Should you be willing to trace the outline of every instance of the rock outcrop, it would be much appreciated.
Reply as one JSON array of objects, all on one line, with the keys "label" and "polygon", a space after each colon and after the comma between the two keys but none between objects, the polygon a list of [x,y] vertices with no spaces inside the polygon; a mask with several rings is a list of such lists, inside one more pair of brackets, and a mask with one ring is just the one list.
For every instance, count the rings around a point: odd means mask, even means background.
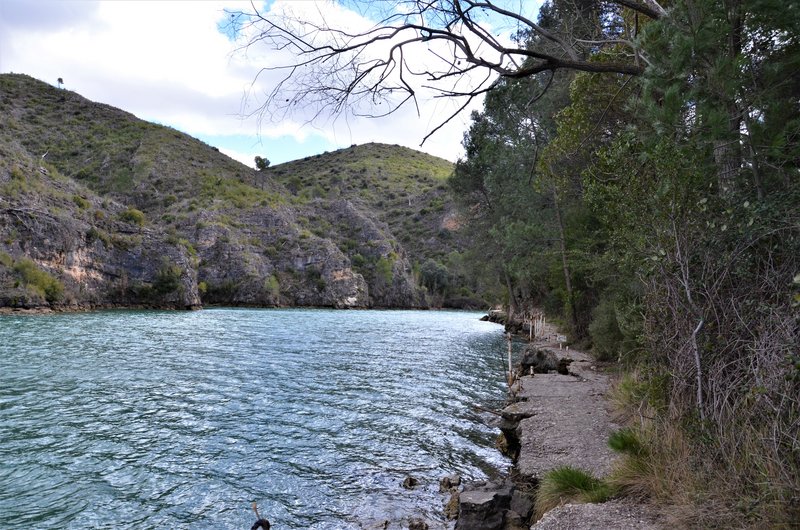
[{"label": "rock outcrop", "polygon": [[459,514],[455,530],[503,530],[505,517],[510,507],[514,486],[508,481],[501,484],[486,483],[482,484],[472,484],[459,494]]}]

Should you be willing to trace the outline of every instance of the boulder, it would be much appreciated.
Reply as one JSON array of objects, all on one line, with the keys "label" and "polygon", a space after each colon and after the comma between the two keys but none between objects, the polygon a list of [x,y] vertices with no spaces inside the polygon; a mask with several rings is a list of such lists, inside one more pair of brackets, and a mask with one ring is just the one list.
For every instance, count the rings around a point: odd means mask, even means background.
[{"label": "boulder", "polygon": [[510,510],[521,516],[522,520],[528,520],[533,513],[534,505],[534,500],[533,496],[518,489],[515,489],[512,495],[510,503]]},{"label": "boulder", "polygon": [[528,530],[528,526],[524,517],[512,510],[506,511],[505,521],[505,525],[504,530]]},{"label": "boulder", "polygon": [[403,488],[408,489],[413,489],[418,485],[418,481],[415,477],[407,476],[404,480],[402,484]]},{"label": "boulder", "polygon": [[408,528],[410,530],[429,530],[429,525],[423,520],[419,518],[413,518],[409,521]]},{"label": "boulder", "polygon": [[504,516],[509,507],[512,495],[513,486],[509,483],[502,484],[490,484],[481,486],[476,489],[465,490],[460,495],[458,520],[455,526],[456,530],[502,530],[504,522]]},{"label": "boulder", "polygon": [[521,367],[521,374],[526,375],[533,373],[547,373],[551,371],[557,371],[559,367],[559,360],[556,354],[549,350],[540,349],[529,346],[523,351],[520,363]]},{"label": "boulder", "polygon": [[444,493],[458,488],[461,482],[461,476],[453,474],[443,477],[440,481],[440,492]]}]

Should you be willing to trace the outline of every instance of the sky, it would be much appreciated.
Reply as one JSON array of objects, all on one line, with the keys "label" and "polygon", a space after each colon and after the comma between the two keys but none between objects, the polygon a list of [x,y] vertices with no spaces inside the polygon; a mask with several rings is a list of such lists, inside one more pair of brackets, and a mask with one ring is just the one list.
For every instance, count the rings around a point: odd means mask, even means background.
[{"label": "sky", "polygon": [[[278,80],[276,72],[263,72],[265,66],[291,63],[294,57],[258,46],[238,52],[239,44],[221,29],[228,16],[224,9],[249,9],[249,2],[216,0],[202,1],[177,1],[0,0],[0,73],[23,73],[54,85],[62,77],[65,87],[89,99],[117,107],[145,120],[174,127],[220,149],[224,153],[252,167],[256,154],[276,164],[366,142],[397,144],[416,149],[453,161],[463,154],[461,142],[469,124],[469,111],[481,109],[480,99],[420,146],[424,136],[451,114],[455,103],[421,94],[419,112],[411,105],[385,118],[371,119],[347,114],[310,121],[302,112],[268,118],[252,115]],[[347,28],[370,27],[369,13],[349,11],[345,4],[304,0],[271,0],[263,10],[289,9],[310,17],[324,15],[331,21],[341,20]],[[514,0],[528,11],[539,8],[533,0]]]}]

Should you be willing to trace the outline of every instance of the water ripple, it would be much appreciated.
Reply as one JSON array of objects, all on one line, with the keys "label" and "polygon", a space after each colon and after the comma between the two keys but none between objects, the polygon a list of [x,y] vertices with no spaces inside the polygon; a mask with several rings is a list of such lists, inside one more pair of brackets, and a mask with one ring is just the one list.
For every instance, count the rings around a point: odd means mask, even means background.
[{"label": "water ripple", "polygon": [[[503,398],[499,352],[503,349],[500,327],[479,322],[475,313],[398,311],[254,310],[224,309],[197,312],[115,311],[84,314],[0,318],[0,527],[114,528],[117,524],[138,528],[246,528],[253,522],[248,503],[255,501],[279,528],[360,528],[374,521],[422,516],[445,527],[436,479],[451,472],[478,479],[508,464],[491,448],[496,431],[471,406]],[[420,488],[409,491],[400,486],[407,474],[423,479]]]}]

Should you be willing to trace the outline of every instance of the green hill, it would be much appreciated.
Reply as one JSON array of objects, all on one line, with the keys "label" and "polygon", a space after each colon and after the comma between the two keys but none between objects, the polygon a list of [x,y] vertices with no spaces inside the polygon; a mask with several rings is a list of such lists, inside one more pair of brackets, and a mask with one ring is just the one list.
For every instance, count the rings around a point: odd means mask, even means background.
[{"label": "green hill", "polygon": [[441,304],[453,283],[430,284],[432,263],[442,267],[459,247],[444,182],[452,167],[449,162],[405,148],[374,144],[359,146],[276,166],[260,173],[237,162],[212,147],[173,129],[145,122],[128,113],[22,75],[0,75],[0,307],[82,307],[120,305],[191,307],[209,304],[358,307],[424,307]]}]

